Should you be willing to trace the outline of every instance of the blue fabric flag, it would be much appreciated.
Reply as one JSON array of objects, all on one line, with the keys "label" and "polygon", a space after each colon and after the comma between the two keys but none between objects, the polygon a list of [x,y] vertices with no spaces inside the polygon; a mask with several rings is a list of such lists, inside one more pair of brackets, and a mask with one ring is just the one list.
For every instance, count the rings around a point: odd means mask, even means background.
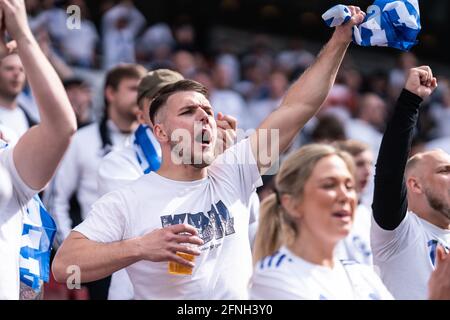
[{"label": "blue fabric flag", "polygon": [[45,208],[37,194],[27,205],[26,214],[24,218],[21,242],[19,266],[20,281],[30,287],[36,292],[41,291],[43,282],[49,282],[50,266],[50,260],[51,250],[56,230],[56,225],[52,218]]},{"label": "blue fabric flag", "polygon": [[158,141],[154,138],[153,134],[148,126],[140,125],[135,132],[134,147],[137,159],[144,173],[147,174],[152,171],[156,171],[159,169],[161,162],[161,149]]},{"label": "blue fabric flag", "polygon": [[[375,0],[374,4],[368,7],[365,20],[359,25],[353,27],[353,42],[362,46],[384,46],[396,48],[405,51],[410,50],[417,42],[417,37],[421,29],[419,4],[417,0]],[[351,17],[349,9],[344,5],[336,5],[323,14],[322,18],[329,27],[332,27],[346,23]]]}]

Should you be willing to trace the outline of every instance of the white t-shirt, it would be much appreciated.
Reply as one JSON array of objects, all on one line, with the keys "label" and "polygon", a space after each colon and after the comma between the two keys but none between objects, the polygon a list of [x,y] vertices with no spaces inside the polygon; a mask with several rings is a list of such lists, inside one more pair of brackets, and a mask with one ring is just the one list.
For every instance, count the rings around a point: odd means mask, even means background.
[{"label": "white t-shirt", "polygon": [[27,119],[23,110],[18,107],[11,109],[0,106],[0,124],[1,124],[13,130],[15,134],[19,137],[23,135],[29,128]]},{"label": "white t-shirt", "polygon": [[[19,137],[15,132],[15,131],[1,124],[0,125],[0,132],[2,137],[0,138],[10,145],[15,145],[17,142],[19,138]],[[1,123],[1,119],[0,121]]]},{"label": "white t-shirt", "polygon": [[208,167],[208,174],[206,178],[194,181],[174,181],[151,172],[124,188],[107,194],[94,204],[92,210],[85,221],[74,229],[92,240],[107,243],[141,236],[161,227],[182,223],[187,223],[195,226],[205,243],[200,249],[202,253],[195,261],[195,267],[191,276],[177,276],[168,274],[168,262],[140,261],[126,268],[134,287],[135,299],[247,299],[247,287],[251,274],[251,255],[248,239],[249,211],[248,207],[251,194],[261,183],[260,175],[248,139],[231,147],[218,157],[212,165]]},{"label": "white t-shirt", "polygon": [[351,232],[349,234],[346,238],[339,242],[335,250],[336,257],[340,260],[353,260],[361,264],[365,264],[371,266],[373,262],[370,241],[371,211],[364,205],[360,204],[357,208]]},{"label": "white t-shirt", "polygon": [[13,148],[0,149],[0,163],[9,173],[13,187],[13,193],[11,198],[6,205],[0,212],[0,300],[10,299],[19,300],[20,289],[19,258],[23,225],[23,215],[25,212],[27,204],[38,191],[28,187],[19,175],[13,161]]},{"label": "white t-shirt", "polygon": [[[144,175],[143,170],[137,159],[135,150],[130,140],[126,144],[126,145],[111,152],[100,161],[97,180],[99,197],[131,183]],[[250,221],[249,240],[252,246],[256,234],[258,222],[260,202],[258,196],[255,191],[251,196],[249,204],[250,216]],[[154,145],[158,142],[154,142],[153,137],[152,141]],[[158,149],[160,153],[160,148],[158,144]]]},{"label": "white t-shirt", "polygon": [[[102,159],[101,160],[98,169],[98,178],[97,176],[98,192],[99,196],[103,195],[126,185],[136,180],[144,175],[143,170],[136,157],[136,152],[131,141],[127,141],[125,146],[111,152]],[[131,140],[133,136],[129,138]]]},{"label": "white t-shirt", "polygon": [[[51,186],[51,195],[46,203],[48,210],[52,213],[58,228],[58,240],[62,240],[66,238],[72,229],[72,221],[69,214],[70,204],[70,199],[75,191],[77,194],[77,199],[80,205],[82,219],[85,219],[92,205],[99,197],[97,185],[97,173],[99,164],[105,153],[99,131],[99,124],[95,123],[82,128],[75,134],[71,143],[59,167]],[[129,135],[121,133],[110,119],[107,123],[113,147],[122,147]]]},{"label": "white t-shirt", "polygon": [[4,208],[10,199],[12,195],[12,187],[8,172],[4,169],[2,165],[0,163],[0,211]]},{"label": "white t-shirt", "polygon": [[[118,189],[133,182],[144,175],[143,170],[138,161],[136,156],[136,152],[131,143],[120,149],[111,152],[101,160],[98,172],[98,184],[99,196]],[[126,300],[132,299],[134,295],[132,286],[124,269],[115,272],[112,276],[108,297],[111,300]],[[250,213],[249,222],[249,238],[250,246],[252,249],[258,225],[259,207],[259,199],[255,191],[251,196],[249,203],[249,209]]]},{"label": "white t-shirt", "polygon": [[[98,172],[98,185],[99,197],[107,193],[125,186],[143,176],[143,171],[136,158],[135,151],[132,144],[129,143],[122,148],[111,152],[101,160]],[[122,269],[112,274],[111,282],[108,293],[108,300],[128,300],[133,299],[134,295],[133,285],[132,284],[125,269]]]},{"label": "white t-shirt", "polygon": [[[133,144],[134,135],[132,135],[123,147],[111,152],[102,159],[99,166],[97,184],[98,182],[98,191],[99,197],[107,193],[118,189],[129,184],[144,175],[143,169],[137,160],[136,151]],[[125,268],[114,273],[112,276],[108,294],[108,300],[128,300],[133,299],[134,295],[133,287]],[[149,138],[159,155],[161,154],[160,146],[154,137],[152,132],[148,128],[147,133]]]},{"label": "white t-shirt", "polygon": [[250,299],[265,300],[274,299],[299,300],[368,300],[393,299],[391,295],[371,268],[352,261],[343,261],[336,259],[334,267],[330,268],[310,263],[295,255],[287,247],[282,247],[276,253],[257,262],[252,279],[250,290]]},{"label": "white t-shirt", "polygon": [[436,245],[439,243],[448,248],[450,247],[450,230],[444,230],[420,218],[414,213],[408,212],[399,226],[392,231],[381,229],[375,221],[372,222],[371,235],[371,241],[374,263],[379,268],[381,278],[386,286],[396,299],[427,299],[428,295],[428,291],[427,286],[430,275],[434,269],[434,262],[436,254]]}]

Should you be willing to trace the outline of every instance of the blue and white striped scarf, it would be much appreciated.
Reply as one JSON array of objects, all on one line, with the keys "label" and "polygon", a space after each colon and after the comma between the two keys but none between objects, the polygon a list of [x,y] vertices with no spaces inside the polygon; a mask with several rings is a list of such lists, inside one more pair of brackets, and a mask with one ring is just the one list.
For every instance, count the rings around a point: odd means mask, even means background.
[{"label": "blue and white striped scarf", "polygon": [[[56,233],[56,225],[52,218],[43,205],[38,195],[36,195],[30,200],[26,206],[26,213],[23,218],[23,225],[20,248],[19,267],[20,281],[37,292],[42,291],[42,282],[49,282],[51,247],[52,249],[53,240]],[[0,140],[0,149],[4,149],[9,146],[6,142]]]},{"label": "blue and white striped scarf", "polygon": [[[353,27],[353,42],[362,46],[384,46],[396,48],[405,51],[409,51],[417,42],[416,38],[421,29],[419,4],[417,0],[376,0],[367,10],[367,15],[364,21],[359,25]],[[346,23],[351,17],[350,10],[344,5],[336,5],[323,14],[322,18],[329,27],[334,27]]]},{"label": "blue and white striped scarf", "polygon": [[159,142],[155,138],[151,130],[148,126],[140,125],[135,132],[134,144],[134,148],[137,159],[144,173],[147,174],[152,171],[156,171],[159,169],[161,162],[161,150]]},{"label": "blue and white striped scarf", "polygon": [[32,288],[36,292],[41,291],[42,282],[48,282],[50,271],[50,260],[51,250],[56,230],[56,224],[41,202],[40,198],[36,195],[26,206],[26,215],[24,216],[23,227],[21,242],[19,266],[20,278],[21,282]]}]

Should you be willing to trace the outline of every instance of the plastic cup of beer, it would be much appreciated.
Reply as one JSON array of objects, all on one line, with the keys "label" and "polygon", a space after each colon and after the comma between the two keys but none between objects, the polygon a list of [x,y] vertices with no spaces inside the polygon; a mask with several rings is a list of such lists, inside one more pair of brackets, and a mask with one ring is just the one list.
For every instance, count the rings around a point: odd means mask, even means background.
[{"label": "plastic cup of beer", "polygon": [[[193,271],[193,267],[182,265],[176,262],[170,261],[169,262],[168,267],[168,271],[170,274],[179,275],[192,275]],[[176,252],[176,256],[177,255],[188,261],[193,262],[195,258],[195,256],[190,254],[180,252]]]}]

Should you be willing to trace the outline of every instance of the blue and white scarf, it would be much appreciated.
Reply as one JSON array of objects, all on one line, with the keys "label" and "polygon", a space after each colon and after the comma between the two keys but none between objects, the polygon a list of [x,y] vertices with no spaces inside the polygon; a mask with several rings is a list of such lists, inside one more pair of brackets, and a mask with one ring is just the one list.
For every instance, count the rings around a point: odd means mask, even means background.
[{"label": "blue and white scarf", "polygon": [[[56,233],[56,225],[52,218],[43,205],[38,195],[35,195],[26,206],[26,212],[23,218],[23,225],[20,248],[19,267],[20,281],[31,288],[36,292],[40,292],[42,288],[42,282],[49,282],[50,264],[50,257],[53,240]],[[0,139],[0,149],[8,148],[8,144]]]},{"label": "blue and white scarf", "polygon": [[[421,29],[419,4],[417,0],[376,0],[367,10],[367,15],[364,21],[359,25],[353,27],[353,42],[361,46],[384,46],[396,48],[404,51],[408,51],[417,43],[416,39]],[[349,9],[344,5],[336,5],[323,14],[322,18],[329,27],[334,27],[346,23],[351,17]]]},{"label": "blue and white scarf", "polygon": [[19,269],[21,282],[32,288],[36,292],[41,291],[42,282],[48,282],[50,271],[50,260],[51,250],[56,230],[56,224],[41,202],[40,198],[36,195],[26,206],[26,213],[24,217],[20,252]]},{"label": "blue and white scarf", "polygon": [[133,145],[137,159],[144,173],[147,174],[152,171],[157,171],[161,164],[161,150],[159,142],[155,138],[151,130],[148,126],[140,125],[133,135],[135,136]]}]

